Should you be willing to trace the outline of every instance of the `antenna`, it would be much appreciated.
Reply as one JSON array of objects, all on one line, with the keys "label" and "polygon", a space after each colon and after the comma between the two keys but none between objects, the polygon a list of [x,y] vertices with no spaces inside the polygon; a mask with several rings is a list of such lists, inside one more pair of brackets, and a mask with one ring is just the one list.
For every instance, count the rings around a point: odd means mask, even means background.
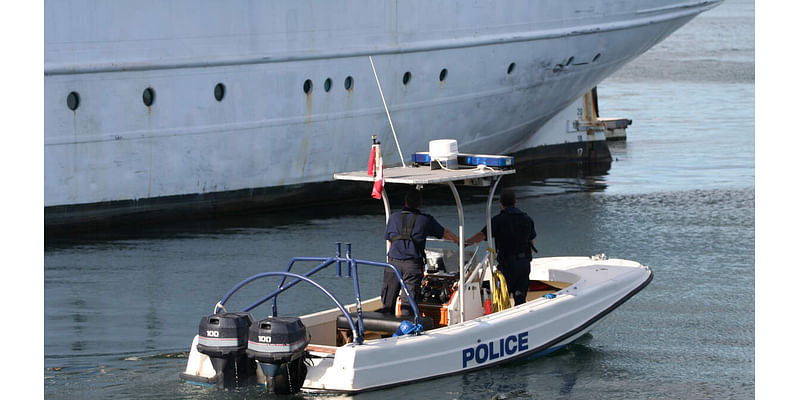
[{"label": "antenna", "polygon": [[407,167],[406,166],[404,159],[397,137],[392,121],[379,80],[373,61],[371,56],[369,56],[369,60],[374,74],[384,108],[387,115],[388,119],[392,132],[400,157],[403,167]]}]

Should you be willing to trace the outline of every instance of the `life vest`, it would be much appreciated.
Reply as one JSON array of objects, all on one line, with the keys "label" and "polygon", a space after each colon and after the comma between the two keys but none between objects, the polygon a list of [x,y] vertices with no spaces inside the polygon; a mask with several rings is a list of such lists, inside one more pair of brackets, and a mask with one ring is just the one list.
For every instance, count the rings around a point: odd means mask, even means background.
[{"label": "life vest", "polygon": [[401,233],[390,238],[390,242],[394,242],[398,240],[407,240],[411,241],[414,247],[418,254],[420,246],[418,244],[411,236],[415,222],[417,218],[418,214],[412,214],[411,216],[410,223],[407,219],[408,213],[402,213],[402,224]]},{"label": "life vest", "polygon": [[408,213],[402,213],[402,222],[401,233],[390,238],[390,241],[403,240],[410,240],[413,242],[411,235],[418,214],[412,214],[410,224],[407,220]]}]

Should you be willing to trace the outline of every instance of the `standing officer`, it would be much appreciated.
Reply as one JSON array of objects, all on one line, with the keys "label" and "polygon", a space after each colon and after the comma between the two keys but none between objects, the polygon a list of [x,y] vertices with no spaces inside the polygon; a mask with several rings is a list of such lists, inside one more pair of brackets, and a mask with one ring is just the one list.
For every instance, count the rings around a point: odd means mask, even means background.
[{"label": "standing officer", "polygon": [[[397,267],[404,281],[415,301],[421,299],[420,290],[425,260],[425,247],[427,236],[443,238],[458,243],[458,237],[448,229],[443,227],[430,215],[422,213],[418,209],[421,204],[421,192],[412,187],[407,193],[405,199],[405,206],[402,210],[391,215],[387,223],[385,234],[385,239],[391,242],[390,248],[388,252],[389,263]],[[381,296],[384,313],[394,313],[397,297],[401,290],[401,286],[393,271],[385,269]],[[409,303],[403,293],[402,314],[408,314],[412,313]]]},{"label": "standing officer", "polygon": [[[530,267],[536,234],[533,220],[525,213],[516,207],[516,199],[515,192],[510,189],[506,189],[501,192],[500,201],[502,208],[499,214],[493,217],[491,221],[497,254],[498,268],[505,277],[509,292],[514,297],[515,305],[525,304],[529,283]],[[465,241],[465,245],[471,245],[486,239],[486,226],[480,231]]]}]

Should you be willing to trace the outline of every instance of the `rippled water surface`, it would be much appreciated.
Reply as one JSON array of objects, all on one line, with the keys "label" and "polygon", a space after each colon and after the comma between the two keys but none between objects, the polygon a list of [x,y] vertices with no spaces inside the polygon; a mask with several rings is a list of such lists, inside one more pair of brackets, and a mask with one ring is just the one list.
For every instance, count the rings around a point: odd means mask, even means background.
[{"label": "rippled water surface", "polygon": [[[655,272],[653,283],[613,313],[581,341],[546,357],[357,396],[361,399],[419,398],[424,399],[556,398],[573,399],[618,398],[753,398],[755,391],[754,315],[755,215],[754,106],[754,6],[752,2],[731,0],[699,17],[599,86],[600,116],[632,118],[628,141],[611,144],[614,161],[607,175],[518,183],[519,206],[536,219],[538,257],[603,253],[648,264]],[[379,203],[336,209],[332,207],[278,215],[262,215],[115,233],[98,238],[73,238],[46,243],[44,261],[44,391],[47,398],[244,398],[263,397],[257,389],[226,393],[185,383],[179,379],[200,316],[210,313],[215,302],[234,284],[255,273],[283,268],[292,256],[332,256],[335,241],[354,243],[354,257],[379,260],[382,255],[382,209]],[[291,292],[280,302],[282,314],[300,314],[329,305],[321,295]],[[452,229],[457,226],[455,208],[444,203],[422,207]],[[378,295],[381,278],[377,270],[360,270],[363,298]],[[319,276],[342,299],[352,295],[352,281],[334,277],[332,273]],[[477,194],[466,201],[466,215],[482,215],[485,206]],[[235,309],[263,291],[262,286],[233,299]],[[469,219],[465,231],[472,233],[484,224]],[[310,398],[336,398],[328,395],[306,395]]]}]

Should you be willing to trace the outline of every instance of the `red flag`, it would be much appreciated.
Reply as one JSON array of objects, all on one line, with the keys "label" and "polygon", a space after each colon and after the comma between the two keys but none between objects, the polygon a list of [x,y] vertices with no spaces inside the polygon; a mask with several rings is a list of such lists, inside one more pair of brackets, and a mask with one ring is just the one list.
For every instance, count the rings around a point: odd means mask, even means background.
[{"label": "red flag", "polygon": [[[380,144],[373,146],[375,157],[375,168],[374,173],[375,179],[372,192],[372,197],[376,199],[381,199],[383,195],[381,195],[383,187],[383,170],[382,155],[380,149]],[[370,164],[371,166],[374,164]]]}]

